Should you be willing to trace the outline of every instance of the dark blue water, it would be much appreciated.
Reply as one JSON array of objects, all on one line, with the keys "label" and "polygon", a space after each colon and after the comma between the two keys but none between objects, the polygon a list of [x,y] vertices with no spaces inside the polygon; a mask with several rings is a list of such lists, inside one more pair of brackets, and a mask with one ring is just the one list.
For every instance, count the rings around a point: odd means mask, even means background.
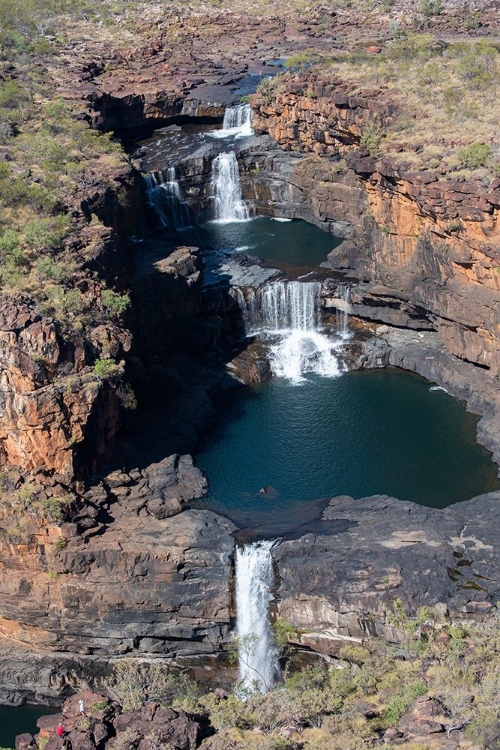
[{"label": "dark blue water", "polygon": [[[466,412],[464,405],[441,390],[431,390],[432,385],[423,379],[403,372],[386,370],[350,372],[332,380],[311,375],[303,385],[295,386],[280,378],[239,392],[220,406],[220,422],[207,438],[197,458],[197,463],[209,479],[209,507],[230,516],[239,524],[254,526],[262,522],[294,525],[305,516],[318,514],[314,501],[344,493],[360,498],[379,492],[432,507],[441,508],[499,487],[496,467],[487,451],[476,443],[476,417]],[[272,490],[259,495],[262,486],[270,486]]]},{"label": "dark blue water", "polygon": [[197,246],[202,249],[209,274],[214,271],[235,251],[241,251],[252,257],[263,259],[267,264],[286,270],[290,276],[295,277],[326,260],[327,256],[342,240],[300,220],[282,221],[266,218],[257,218],[247,222],[224,224],[209,222],[181,233],[182,241]]},{"label": "dark blue water", "polygon": [[28,733],[33,734],[37,732],[36,721],[41,715],[53,713],[57,713],[57,708],[48,708],[37,706],[24,706],[18,707],[0,706],[0,748],[14,748],[15,744],[15,738],[17,734]]}]

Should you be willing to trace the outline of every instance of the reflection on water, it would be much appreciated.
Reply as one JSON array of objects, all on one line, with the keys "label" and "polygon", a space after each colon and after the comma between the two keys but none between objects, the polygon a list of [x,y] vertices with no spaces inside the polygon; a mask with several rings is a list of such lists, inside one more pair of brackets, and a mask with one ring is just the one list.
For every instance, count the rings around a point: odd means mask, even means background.
[{"label": "reflection on water", "polygon": [[[438,508],[499,488],[497,470],[488,452],[476,443],[476,417],[467,412],[463,404],[442,391],[430,391],[430,384],[419,377],[396,371],[349,372],[333,380],[310,375],[300,388],[281,378],[236,393],[221,406],[219,424],[208,436],[196,460],[208,478],[210,495],[204,504],[233,518],[238,524],[255,526],[266,522],[289,528],[316,516],[322,507],[320,499],[346,493],[358,498],[380,493]],[[310,501],[316,501],[316,508],[309,508]]]}]

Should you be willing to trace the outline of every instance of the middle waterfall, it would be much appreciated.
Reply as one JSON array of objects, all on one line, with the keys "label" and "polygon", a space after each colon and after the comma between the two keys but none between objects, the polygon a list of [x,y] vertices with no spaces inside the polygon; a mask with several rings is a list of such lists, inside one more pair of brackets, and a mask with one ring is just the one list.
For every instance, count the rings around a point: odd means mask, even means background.
[{"label": "middle waterfall", "polygon": [[320,282],[274,281],[257,289],[237,290],[236,296],[244,318],[246,333],[250,335],[262,335],[272,341],[270,348],[270,361],[273,372],[276,376],[283,377],[295,382],[301,382],[305,373],[314,373],[328,377],[338,376],[341,370],[334,350],[339,348],[341,342],[335,342],[321,331],[320,322],[320,296],[321,286]]},{"label": "middle waterfall", "polygon": [[213,161],[211,179],[211,193],[214,199],[215,213],[215,220],[224,223],[247,221],[250,215],[242,197],[238,165],[235,152],[220,153]]}]

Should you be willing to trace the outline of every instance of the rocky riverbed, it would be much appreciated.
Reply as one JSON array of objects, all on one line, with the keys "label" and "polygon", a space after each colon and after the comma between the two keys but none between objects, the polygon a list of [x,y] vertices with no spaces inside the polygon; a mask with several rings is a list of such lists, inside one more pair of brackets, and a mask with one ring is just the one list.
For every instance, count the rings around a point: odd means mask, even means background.
[{"label": "rocky riverbed", "polygon": [[[116,172],[114,180],[130,194],[132,207],[127,221],[107,192],[88,185],[78,200],[81,217],[101,216],[107,227],[104,251],[90,260],[101,274],[115,264],[131,294],[133,311],[128,328],[103,324],[78,335],[38,312],[29,298],[3,297],[0,312],[2,379],[0,430],[3,462],[9,471],[4,488],[9,499],[33,484],[39,501],[64,498],[65,519],[38,519],[26,507],[3,505],[0,518],[0,590],[4,603],[0,625],[0,695],[2,702],[54,701],[89,683],[122,656],[162,658],[220,680],[234,619],[234,523],[188,504],[206,491],[206,482],[188,455],[215,416],[215,397],[236,386],[234,374],[250,383],[270,375],[265,356],[241,344],[241,319],[227,288],[203,289],[204,266],[197,249],[175,242],[122,244],[131,222],[146,213],[137,163]],[[237,146],[244,196],[255,214],[305,219],[344,239],[328,258],[323,298],[324,308],[335,309],[337,271],[352,279],[351,312],[367,323],[351,366],[366,368],[392,366],[419,373],[467,403],[480,416],[478,438],[500,461],[500,414],[498,400],[498,185],[487,192],[478,184],[453,182],[442,176],[394,172],[387,162],[375,162],[358,144],[364,117],[390,117],[392,104],[370,93],[351,98],[343,82],[334,92],[315,82],[314,97],[303,95],[303,80],[274,99],[252,98],[259,135]],[[299,647],[333,654],[345,638],[393,637],[386,615],[396,597],[412,609],[422,604],[439,605],[454,620],[483,616],[498,598],[496,518],[499,493],[491,493],[439,512],[379,495],[359,502],[342,496],[329,502],[317,531],[275,546],[278,581],[276,610],[302,630]],[[196,20],[180,17],[181,36],[191,40],[176,63],[170,64],[171,43],[161,24],[147,45],[114,51],[93,42],[68,47],[64,65],[54,62],[58,94],[74,102],[92,125],[133,139],[159,125],[220,119],[226,106],[241,100],[237,88],[250,76],[260,77],[276,72],[271,62],[305,50],[312,43],[326,49],[337,43],[331,32],[348,30],[349,19],[339,16],[327,30],[295,21],[246,19],[214,11],[209,15],[214,34],[210,50]],[[206,211],[210,146],[182,161],[179,178],[194,210]],[[274,272],[267,268],[227,264],[226,273],[244,284],[259,284]],[[142,406],[134,416],[119,415],[123,381],[133,385]],[[93,370],[96,357],[114,358],[121,370],[104,379]],[[325,134],[349,139],[341,169]],[[465,228],[459,238],[446,232],[441,216],[461,215]],[[82,229],[81,246],[91,246],[97,229]],[[167,424],[160,442],[152,425]],[[414,235],[423,220],[428,231],[422,239]],[[27,517],[22,529],[14,523],[22,512]],[[335,117],[327,126],[324,113],[331,108]]]}]

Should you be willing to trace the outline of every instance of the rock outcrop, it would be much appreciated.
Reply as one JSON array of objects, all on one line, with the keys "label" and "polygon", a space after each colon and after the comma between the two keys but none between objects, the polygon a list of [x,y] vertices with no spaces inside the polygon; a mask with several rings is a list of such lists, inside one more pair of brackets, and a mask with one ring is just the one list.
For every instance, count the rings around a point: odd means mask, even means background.
[{"label": "rock outcrop", "polygon": [[386,616],[396,598],[401,600],[407,612],[412,612],[422,606],[433,606],[457,621],[481,617],[492,609],[500,593],[496,572],[500,553],[496,542],[495,519],[500,493],[494,492],[439,511],[385,496],[356,499],[345,496],[334,498],[323,513],[323,530],[305,535],[297,540],[284,541],[272,549],[278,572],[277,613],[294,624],[301,634],[299,640],[304,647],[323,653],[335,654],[344,643],[380,635],[390,640],[397,640],[397,635]]},{"label": "rock outcrop", "polygon": [[89,681],[108,670],[114,659],[127,654],[138,659],[159,656],[195,667],[223,654],[232,621],[232,585],[233,523],[205,510],[180,510],[183,504],[206,493],[206,480],[188,456],[172,456],[145,471],[113,472],[82,498],[74,500],[71,520],[53,528],[34,519],[17,537],[2,529],[0,537],[2,616],[0,620],[0,694],[2,701],[47,700]]},{"label": "rock outcrop", "polygon": [[[4,297],[0,301],[0,354],[1,366],[0,441],[2,462],[16,465],[26,470],[31,470],[40,465],[71,478],[75,472],[79,445],[85,440],[87,450],[92,457],[93,465],[106,455],[118,427],[119,402],[115,385],[97,376],[90,365],[86,343],[81,336],[64,335],[56,321],[38,314],[33,303],[27,296]],[[121,349],[118,336],[117,349]]]},{"label": "rock outcrop", "polygon": [[[394,106],[383,92],[363,92],[352,97],[347,86],[339,81],[326,86],[314,77],[306,75],[298,81],[292,81],[270,101],[265,96],[253,96],[252,103],[256,113],[254,126],[258,131],[269,133],[283,150],[315,155],[302,160],[277,158],[276,162],[255,157],[254,163],[270,173],[271,180],[263,190],[254,188],[255,197],[263,203],[294,203],[297,193],[299,205],[308,202],[316,219],[331,230],[337,222],[349,222],[348,238],[333,251],[329,258],[331,267],[361,279],[371,280],[390,288],[394,297],[410,304],[430,320],[449,350],[458,357],[488,368],[495,375],[500,369],[500,332],[498,314],[500,279],[498,275],[499,252],[500,180],[493,181],[489,187],[474,182],[458,181],[436,172],[412,172],[394,166],[388,158],[376,160],[359,144],[363,129],[369,126],[383,127],[392,115]],[[344,157],[348,170],[334,162],[339,155]],[[256,177],[257,184],[265,179],[262,173]],[[283,184],[287,189],[283,202]]]},{"label": "rock outcrop", "polygon": [[[195,750],[200,744],[203,734],[201,726],[183,711],[170,709],[152,701],[148,702],[140,709],[124,709],[103,693],[86,690],[65,701],[60,713],[42,717],[37,721],[40,732],[35,737],[25,734],[17,737],[16,750],[33,750],[44,747],[50,750],[94,750],[98,748],[117,748],[133,743],[143,750],[151,750],[159,744],[171,750]],[[56,728],[60,723],[63,727],[65,736],[59,737],[56,732]]]}]

